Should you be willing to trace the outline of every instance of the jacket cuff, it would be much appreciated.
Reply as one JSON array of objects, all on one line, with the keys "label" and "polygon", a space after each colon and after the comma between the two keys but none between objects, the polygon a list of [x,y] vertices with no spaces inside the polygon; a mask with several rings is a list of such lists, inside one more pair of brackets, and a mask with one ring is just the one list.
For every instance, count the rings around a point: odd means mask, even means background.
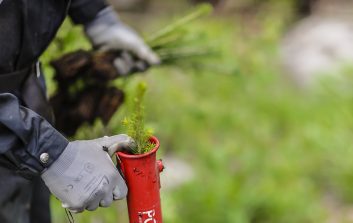
[{"label": "jacket cuff", "polygon": [[26,153],[22,153],[18,154],[23,162],[22,165],[32,172],[39,174],[43,172],[47,168],[60,156],[67,146],[69,142],[63,135],[53,128],[41,132],[41,141],[38,145],[37,149],[32,151],[27,151]]},{"label": "jacket cuff", "polygon": [[84,25],[92,21],[100,11],[108,6],[108,4],[103,0],[94,0],[96,1],[91,0],[87,0],[85,1],[73,1],[73,2],[70,7],[68,13],[74,23],[78,24],[82,24]]}]

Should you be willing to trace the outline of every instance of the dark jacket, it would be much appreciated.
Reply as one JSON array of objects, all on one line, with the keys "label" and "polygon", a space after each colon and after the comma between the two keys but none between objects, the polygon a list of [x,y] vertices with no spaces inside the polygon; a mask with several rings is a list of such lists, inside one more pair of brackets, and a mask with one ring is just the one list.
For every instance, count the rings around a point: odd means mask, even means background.
[{"label": "dark jacket", "polygon": [[[29,170],[33,173],[39,174],[58,157],[67,145],[68,141],[57,131],[40,115],[28,108],[27,104],[32,103],[24,103],[21,93],[21,89],[31,70],[26,68],[32,67],[52,40],[67,14],[68,14],[75,23],[84,24],[91,21],[102,8],[106,7],[104,0],[3,0],[0,4],[0,158],[10,165],[21,170]],[[19,78],[5,79],[8,75],[20,70],[24,70],[26,77],[20,80],[20,85],[16,83],[16,87],[12,87],[11,83],[15,83]],[[50,157],[48,163],[42,163],[39,156],[43,153],[48,153]],[[37,100],[36,94],[30,100]],[[4,162],[0,162],[0,165],[4,165]]]}]

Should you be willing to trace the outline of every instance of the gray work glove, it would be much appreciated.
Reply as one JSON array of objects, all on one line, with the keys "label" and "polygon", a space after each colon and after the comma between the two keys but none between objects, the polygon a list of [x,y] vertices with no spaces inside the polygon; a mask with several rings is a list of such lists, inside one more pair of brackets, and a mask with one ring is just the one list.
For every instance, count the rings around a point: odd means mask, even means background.
[{"label": "gray work glove", "polygon": [[[104,51],[113,50],[117,50],[126,51],[131,53],[139,59],[147,63],[147,65],[154,65],[159,64],[160,61],[158,57],[131,28],[128,27],[119,20],[117,15],[111,7],[107,7],[99,12],[95,19],[91,22],[85,25],[85,30],[86,34],[94,46],[99,49]],[[115,66],[120,64],[121,68],[121,58],[120,61],[114,61]],[[120,68],[117,66],[118,72]]]},{"label": "gray work glove", "polygon": [[96,209],[100,206],[105,207],[110,206],[113,200],[121,199],[125,197],[127,193],[127,187],[121,175],[112,162],[111,157],[116,151],[128,150],[136,145],[134,141],[127,135],[122,134],[117,136],[98,138],[100,139],[76,141],[70,142],[64,151],[52,165],[42,173],[41,177],[52,193],[62,202],[62,206],[75,213],[84,211],[86,209],[91,211]]}]

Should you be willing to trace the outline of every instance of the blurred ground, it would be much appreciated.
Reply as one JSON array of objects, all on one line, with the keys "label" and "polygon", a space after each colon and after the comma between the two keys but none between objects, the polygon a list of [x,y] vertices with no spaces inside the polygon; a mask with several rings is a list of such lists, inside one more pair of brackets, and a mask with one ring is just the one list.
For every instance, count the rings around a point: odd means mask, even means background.
[{"label": "blurred ground", "polygon": [[326,0],[320,0],[313,4],[311,14],[295,24],[287,34],[282,43],[281,48],[281,53],[284,70],[292,80],[302,87],[309,88],[314,84],[323,76],[330,74],[336,77],[342,77],[338,74],[343,66],[353,63],[353,1],[343,0],[334,1]]},{"label": "blurred ground", "polygon": [[[151,69],[148,74],[132,77],[124,86],[128,93],[140,79],[147,81],[149,88],[146,98],[147,124],[155,129],[155,134],[161,141],[161,157],[173,155],[190,164],[194,170],[194,177],[187,183],[170,190],[161,189],[165,223],[192,222],[230,222],[243,223],[272,222],[276,223],[321,222],[352,222],[353,185],[353,149],[352,142],[353,120],[353,87],[352,67],[349,63],[338,72],[342,79],[323,79],[309,91],[301,91],[285,78],[279,66],[280,62],[278,55],[280,43],[284,35],[295,23],[299,17],[292,1],[267,1],[245,12],[219,12],[209,18],[189,25],[191,30],[203,30],[207,36],[200,41],[212,42],[222,52],[215,58],[205,61],[204,65],[190,68],[176,67],[161,67]],[[152,1],[148,12],[129,15],[122,12],[121,17],[146,35],[157,30],[179,15],[184,15],[190,6],[183,1]],[[66,23],[58,35],[58,39],[43,58],[44,63],[63,53],[83,47],[88,49],[89,45],[80,35],[81,30]],[[106,209],[75,215],[76,222],[94,223],[127,222],[125,200]],[[97,122],[94,128],[83,127],[75,138],[84,139],[122,132],[121,119],[127,114],[124,106],[115,116],[108,127],[103,128],[101,123]],[[52,203],[54,223],[67,222],[64,211],[54,198]],[[50,80],[53,71],[46,67],[51,93],[56,88]],[[117,80],[117,86],[123,84]]]}]

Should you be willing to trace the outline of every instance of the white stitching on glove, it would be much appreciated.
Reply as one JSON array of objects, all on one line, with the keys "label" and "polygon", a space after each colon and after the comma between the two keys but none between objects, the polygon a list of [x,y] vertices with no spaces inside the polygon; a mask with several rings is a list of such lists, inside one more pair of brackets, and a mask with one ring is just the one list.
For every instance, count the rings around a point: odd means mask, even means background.
[{"label": "white stitching on glove", "polygon": [[111,157],[116,151],[128,150],[130,148],[135,146],[133,139],[126,135],[122,134],[109,137],[105,137],[97,139],[91,140],[74,141],[69,143],[65,150],[51,166],[43,172],[41,176],[45,183],[53,194],[62,202],[62,206],[75,213],[84,211],[86,209],[91,211],[96,209],[100,206],[106,207],[111,205],[113,200],[122,199],[127,195],[127,188],[123,178],[112,162]]}]

